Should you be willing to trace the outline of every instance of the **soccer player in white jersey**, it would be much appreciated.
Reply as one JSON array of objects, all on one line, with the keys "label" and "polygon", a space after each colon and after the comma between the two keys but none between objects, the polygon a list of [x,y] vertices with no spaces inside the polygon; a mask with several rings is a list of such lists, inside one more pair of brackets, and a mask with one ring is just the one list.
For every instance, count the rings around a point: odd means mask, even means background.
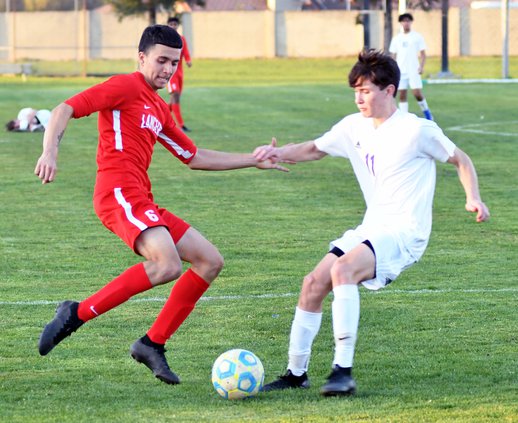
[{"label": "soccer player in white jersey", "polygon": [[323,396],[350,395],[356,391],[356,384],[352,376],[352,367],[360,313],[359,284],[370,290],[379,290],[397,278],[399,274],[421,258],[429,240],[432,221],[432,207],[436,176],[435,161],[446,162],[455,166],[466,195],[465,210],[476,213],[477,223],[489,219],[489,211],[480,196],[476,171],[470,158],[445,136],[436,123],[398,110],[395,100],[400,74],[397,64],[390,56],[373,50],[361,52],[349,75],[349,83],[355,93],[355,102],[360,112],[345,117],[318,139],[278,147],[273,140],[271,145],[258,147],[254,153],[258,160],[268,159],[295,162],[319,160],[327,155],[341,157],[350,161],[366,202],[366,211],[361,224],[330,243],[329,251],[309,274],[304,278],[291,329],[287,372],[277,380],[265,385],[265,391],[293,388],[306,388],[310,385],[307,373],[313,341],[321,325],[323,300],[332,291],[335,296],[331,306],[335,347],[331,373],[321,391]]},{"label": "soccer player in white jersey", "polygon": [[411,89],[426,119],[434,120],[422,91],[423,86],[421,76],[424,70],[426,59],[426,45],[424,39],[421,34],[412,30],[413,16],[409,13],[404,13],[397,18],[401,25],[402,31],[392,39],[389,47],[389,51],[397,61],[401,74],[399,86],[399,94],[400,98],[399,107],[403,112],[408,112],[407,89]]}]

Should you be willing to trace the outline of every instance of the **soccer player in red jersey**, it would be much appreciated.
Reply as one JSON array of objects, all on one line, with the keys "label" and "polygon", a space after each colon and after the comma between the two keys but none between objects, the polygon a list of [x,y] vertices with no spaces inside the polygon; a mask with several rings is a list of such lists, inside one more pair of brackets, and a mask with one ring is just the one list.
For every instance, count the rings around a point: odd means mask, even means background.
[{"label": "soccer player in red jersey", "polygon": [[[179,62],[178,63],[177,69],[167,84],[167,89],[170,94],[169,108],[174,115],[177,124],[186,132],[190,132],[190,130],[185,126],[181,112],[180,99],[183,88],[183,63],[184,59],[188,67],[192,66],[191,57],[185,37],[181,35],[183,45]],[[170,17],[166,24],[177,31],[180,24],[180,20],[176,17]]]},{"label": "soccer player in red jersey", "polygon": [[[171,371],[164,354],[164,345],[192,311],[196,303],[222,269],[223,259],[218,250],[196,230],[183,220],[154,203],[147,172],[156,140],[191,169],[208,170],[225,170],[252,167],[267,169],[288,170],[270,160],[258,161],[253,155],[222,152],[198,148],[174,122],[167,105],[155,91],[165,87],[179,63],[182,46],[181,37],[175,30],[165,25],[154,25],[145,29],[140,40],[138,56],[139,70],[129,75],[119,75],[79,93],[57,106],[53,111],[43,139],[43,152],[36,164],[35,173],[44,184],[54,181],[57,169],[58,147],[70,119],[84,117],[98,111],[99,144],[97,154],[98,169],[93,199],[95,211],[104,225],[118,236],[145,260],[128,269],[91,296],[80,302],[64,301],[58,306],[54,319],[46,325],[39,338],[39,353],[45,356],[60,342],[87,322],[128,300],[132,296],[164,283],[177,280],[162,310],[148,332],[131,346],[130,353],[135,360],[146,365],[156,377],[168,384],[177,384],[181,380]],[[191,267],[182,274],[182,261],[190,263]]]}]

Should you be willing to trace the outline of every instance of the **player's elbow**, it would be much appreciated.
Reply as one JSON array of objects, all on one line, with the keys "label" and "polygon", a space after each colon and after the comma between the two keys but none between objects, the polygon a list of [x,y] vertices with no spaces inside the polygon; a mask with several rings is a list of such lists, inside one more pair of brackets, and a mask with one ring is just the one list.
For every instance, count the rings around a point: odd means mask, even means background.
[{"label": "player's elbow", "polygon": [[187,165],[191,170],[201,170],[205,169],[204,162],[202,158],[201,159],[198,151],[197,153]]}]

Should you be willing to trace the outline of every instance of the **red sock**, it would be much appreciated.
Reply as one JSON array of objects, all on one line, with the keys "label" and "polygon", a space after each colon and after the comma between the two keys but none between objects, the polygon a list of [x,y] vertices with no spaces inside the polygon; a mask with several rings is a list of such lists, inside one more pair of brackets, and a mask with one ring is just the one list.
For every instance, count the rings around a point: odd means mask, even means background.
[{"label": "red sock", "polygon": [[171,105],[172,109],[176,122],[178,126],[182,127],[184,126],[184,122],[182,117],[180,105],[181,104],[177,103]]},{"label": "red sock", "polygon": [[85,322],[94,318],[108,311],[126,301],[134,295],[152,288],[152,285],[144,268],[144,264],[140,263],[128,269],[97,292],[79,304],[78,313],[78,318]]},{"label": "red sock", "polygon": [[177,281],[172,289],[170,296],[152,326],[147,333],[148,337],[154,342],[160,344],[165,344],[193,310],[197,301],[209,287],[208,283],[189,268]]}]

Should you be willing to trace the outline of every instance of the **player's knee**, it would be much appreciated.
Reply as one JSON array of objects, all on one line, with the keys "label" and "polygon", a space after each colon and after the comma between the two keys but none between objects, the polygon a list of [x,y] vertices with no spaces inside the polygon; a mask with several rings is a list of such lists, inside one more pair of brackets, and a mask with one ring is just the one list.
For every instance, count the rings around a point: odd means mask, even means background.
[{"label": "player's knee", "polygon": [[198,260],[192,263],[192,269],[199,275],[208,283],[211,283],[219,274],[223,268],[224,264],[224,260],[222,255],[215,249],[211,253],[204,256],[203,259]]},{"label": "player's knee", "polygon": [[149,261],[146,269],[148,276],[150,280],[153,285],[159,285],[164,284],[170,282],[179,278],[182,272],[182,267],[181,263],[172,262],[166,260],[162,261]]},{"label": "player's knee", "polygon": [[304,277],[303,282],[303,286],[301,294],[301,298],[305,303],[313,305],[320,303],[327,294],[328,293],[327,288],[319,279],[313,271]]},{"label": "player's knee", "polygon": [[218,252],[220,251],[216,251],[212,256],[209,261],[210,271],[215,274],[214,278],[220,273],[224,266],[224,260],[223,256]]},{"label": "player's knee", "polygon": [[351,283],[355,283],[354,279],[353,281],[354,274],[351,267],[349,262],[346,260],[337,260],[331,268],[331,277],[333,282],[337,282],[341,284]]},{"label": "player's knee", "polygon": [[181,276],[182,272],[182,268],[181,264],[179,265],[175,262],[168,262],[162,269],[163,274],[161,279],[163,279],[164,283],[172,281],[177,279]]}]

